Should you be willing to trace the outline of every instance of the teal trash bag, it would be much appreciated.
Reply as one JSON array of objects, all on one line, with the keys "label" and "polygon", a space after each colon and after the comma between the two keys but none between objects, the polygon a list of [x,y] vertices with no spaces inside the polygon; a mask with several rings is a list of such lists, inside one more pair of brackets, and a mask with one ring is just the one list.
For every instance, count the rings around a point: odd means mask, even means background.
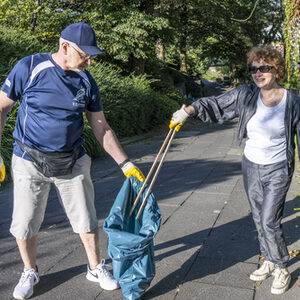
[{"label": "teal trash bag", "polygon": [[150,284],[155,275],[154,250],[153,239],[159,229],[161,221],[161,214],[155,199],[153,193],[148,196],[146,205],[138,221],[135,218],[142,201],[148,189],[147,187],[143,192],[133,214],[129,218],[129,212],[143,184],[134,177],[131,177],[126,179],[112,207],[109,215],[105,220],[103,227],[104,231],[108,234],[108,243],[107,245],[108,253],[112,260],[113,266],[114,277],[118,280],[124,296],[127,300],[135,300],[140,298]]}]

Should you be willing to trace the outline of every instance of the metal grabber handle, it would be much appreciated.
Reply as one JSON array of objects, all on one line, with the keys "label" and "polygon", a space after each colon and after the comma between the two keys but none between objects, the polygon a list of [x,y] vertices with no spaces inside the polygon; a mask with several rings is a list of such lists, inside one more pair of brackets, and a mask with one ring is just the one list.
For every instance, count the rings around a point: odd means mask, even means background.
[{"label": "metal grabber handle", "polygon": [[158,154],[157,155],[144,182],[136,198],[130,211],[129,216],[131,216],[133,212],[137,205],[138,201],[146,186],[152,174],[159,159],[159,158],[167,144],[168,141],[173,131],[173,129],[170,129],[168,134],[165,139],[162,146],[161,147]]},{"label": "metal grabber handle", "polygon": [[147,192],[140,207],[136,216],[136,219],[138,219],[146,203],[146,201],[157,178],[158,174],[165,159],[165,158],[176,132],[175,127],[171,129],[170,129],[168,134],[164,141],[164,142],[158,154],[157,155],[155,160],[144,182],[142,187],[139,192],[136,198],[130,211],[129,216],[131,216],[133,212],[137,205],[138,201],[146,186],[160,157],[163,151],[165,151],[164,152],[157,169],[156,170]]}]

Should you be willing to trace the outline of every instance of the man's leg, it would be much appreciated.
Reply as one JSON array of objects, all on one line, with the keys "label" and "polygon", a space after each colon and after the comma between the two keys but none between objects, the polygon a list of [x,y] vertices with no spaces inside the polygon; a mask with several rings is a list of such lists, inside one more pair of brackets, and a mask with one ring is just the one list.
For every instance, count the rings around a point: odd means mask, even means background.
[{"label": "man's leg", "polygon": [[51,180],[45,177],[34,167],[33,163],[17,156],[13,155],[12,160],[12,172],[14,192],[14,202],[11,227],[10,226],[10,231],[15,238],[19,248],[19,250],[25,266],[33,264],[31,267],[35,267],[35,260],[39,229],[43,221],[50,189]]},{"label": "man's leg", "polygon": [[94,270],[100,262],[99,244],[98,229],[98,228],[93,231],[88,233],[81,233],[79,234],[85,248],[89,264],[90,270]]},{"label": "man's leg", "polygon": [[105,268],[105,260],[100,260],[98,234],[98,221],[94,201],[94,189],[90,174],[91,159],[86,155],[77,160],[77,161],[73,168],[72,174],[55,179],[55,184],[58,195],[62,203],[66,213],[69,219],[74,232],[79,233],[81,239],[84,245],[88,259],[87,273],[86,278],[91,281],[98,282],[103,289],[108,290],[113,290],[119,288],[118,282],[113,277],[109,271]]},{"label": "man's leg", "polygon": [[37,234],[32,237],[28,239],[23,239],[15,238],[19,248],[20,254],[24,264],[24,269],[20,279],[18,283],[15,287],[13,293],[13,297],[16,299],[26,299],[31,297],[33,293],[34,286],[39,282],[39,278],[38,271],[36,265],[36,252],[38,240],[38,236]]},{"label": "man's leg", "polygon": [[14,206],[11,226],[10,230],[13,236],[15,237],[24,266],[24,269],[18,284],[14,287],[13,295],[15,299],[28,299],[33,293],[33,288],[39,281],[38,271],[36,265],[36,255],[38,239],[38,233],[43,220],[48,196],[50,188],[50,181],[37,171],[32,162],[13,155],[12,162],[12,172],[14,184]]},{"label": "man's leg", "polygon": [[107,290],[114,290],[119,288],[119,285],[117,281],[107,269],[105,265],[105,261],[103,258],[100,263],[99,245],[98,247],[98,228],[93,231],[88,233],[81,233],[79,234],[85,248],[89,263],[87,270],[86,278],[91,281],[99,283],[101,288]]},{"label": "man's leg", "polygon": [[16,238],[16,240],[19,250],[22,260],[24,264],[24,268],[29,269],[34,269],[36,272],[36,253],[38,241],[38,235],[36,235],[31,238],[27,239],[20,239]]},{"label": "man's leg", "polygon": [[94,189],[90,174],[91,159],[86,154],[78,160],[77,161],[73,168],[72,174],[61,177],[57,177],[54,181],[58,196],[62,204],[70,222],[74,232],[79,233],[81,239],[85,248],[89,264],[90,269],[95,269],[100,262],[98,230],[98,221],[94,201]]}]

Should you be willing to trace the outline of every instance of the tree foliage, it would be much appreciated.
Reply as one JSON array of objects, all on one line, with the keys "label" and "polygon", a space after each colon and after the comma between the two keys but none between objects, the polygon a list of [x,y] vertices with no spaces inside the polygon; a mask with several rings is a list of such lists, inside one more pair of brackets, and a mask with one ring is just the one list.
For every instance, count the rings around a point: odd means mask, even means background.
[{"label": "tree foliage", "polygon": [[299,67],[300,61],[300,0],[284,0],[283,3],[285,17],[283,27],[284,36],[285,44],[285,57],[287,72],[287,80],[289,87],[291,84],[293,74],[297,81],[300,79]]},{"label": "tree foliage", "polygon": [[176,66],[179,70],[195,76],[205,72],[210,63],[220,61],[226,64],[231,71],[231,76],[241,76],[244,70],[246,53],[253,46],[261,44],[267,44],[283,41],[282,24],[284,19],[284,35],[286,46],[286,60],[290,78],[293,65],[297,59],[297,42],[299,44],[299,0],[258,0],[254,1],[242,0],[188,0],[184,1],[176,0],[93,0],[88,1],[78,0],[2,0],[0,4],[0,24],[8,28],[29,34],[52,49],[56,46],[60,31],[70,22],[85,21],[91,24],[95,30],[101,47],[106,53],[105,60],[121,67],[124,73],[139,75],[145,73],[145,64],[156,58],[156,50],[159,45],[161,59]]},{"label": "tree foliage", "polygon": [[155,44],[159,32],[167,27],[167,20],[154,14],[154,1],[139,0],[131,1],[114,1],[104,0],[102,1],[94,1],[93,6],[93,11],[87,15],[99,38],[101,46],[111,58],[127,66],[129,72],[133,72],[137,75],[142,74],[144,70],[143,66],[138,65],[138,62],[143,64],[145,60],[155,54]]},{"label": "tree foliage", "polygon": [[23,32],[31,32],[32,36],[39,39],[47,44],[56,44],[61,30],[70,23],[80,21],[82,20],[83,11],[85,11],[86,6],[83,1],[73,1],[51,0],[3,0],[0,4],[0,24],[3,24],[7,27]]}]

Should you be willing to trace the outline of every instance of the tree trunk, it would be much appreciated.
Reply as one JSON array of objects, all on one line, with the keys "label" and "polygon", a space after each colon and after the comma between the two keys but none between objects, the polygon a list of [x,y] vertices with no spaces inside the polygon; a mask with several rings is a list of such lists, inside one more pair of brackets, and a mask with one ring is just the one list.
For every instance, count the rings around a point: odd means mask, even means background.
[{"label": "tree trunk", "polygon": [[137,58],[133,57],[132,59],[131,66],[131,72],[133,72],[134,76],[144,75],[145,63],[145,59],[141,58]]},{"label": "tree trunk", "polygon": [[180,71],[185,72],[187,72],[186,55],[186,52],[182,52],[181,54],[180,52]]},{"label": "tree trunk", "polygon": [[180,15],[181,22],[182,26],[182,30],[180,38],[180,71],[185,72],[187,72],[187,64],[186,60],[187,52],[187,30],[188,18],[187,7],[186,3],[183,3],[182,6],[182,11]]},{"label": "tree trunk", "polygon": [[32,32],[35,30],[37,18],[37,13],[33,13],[32,16],[31,20],[30,24],[31,22],[30,28]]},{"label": "tree trunk", "polygon": [[156,45],[156,55],[159,60],[164,61],[165,61],[164,48],[164,46],[161,39],[158,39]]},{"label": "tree trunk", "polygon": [[180,45],[180,71],[185,72],[187,72],[186,54],[186,36],[183,35],[181,38]]},{"label": "tree trunk", "polygon": [[[37,12],[34,12],[32,15],[30,23],[30,28],[32,32],[34,31],[36,26],[37,20]],[[41,0],[37,0],[35,1],[36,5],[35,10],[41,5]]]}]

